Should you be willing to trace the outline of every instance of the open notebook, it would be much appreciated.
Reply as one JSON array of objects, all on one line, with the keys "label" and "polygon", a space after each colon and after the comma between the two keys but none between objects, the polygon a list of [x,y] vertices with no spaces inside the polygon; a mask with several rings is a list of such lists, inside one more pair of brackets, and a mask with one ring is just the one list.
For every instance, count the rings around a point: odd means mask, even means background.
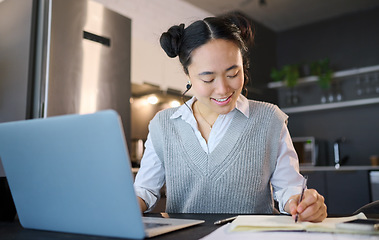
[{"label": "open notebook", "polygon": [[105,236],[131,238],[142,238],[152,236],[205,222],[201,220],[170,219],[158,218],[142,218],[133,187],[133,178],[127,149],[121,122],[117,113],[111,110],[107,110],[92,114],[82,115],[70,115],[5,123],[0,124],[0,156],[22,226],[26,228]]},{"label": "open notebook", "polygon": [[299,222],[295,223],[293,218],[291,216],[279,215],[270,216],[268,215],[242,215],[237,217],[230,225],[228,229],[229,232],[238,232],[249,231],[253,232],[274,231],[296,231],[319,232],[344,233],[374,234],[379,234],[379,231],[361,231],[356,229],[342,228],[339,227],[339,224],[345,222],[357,219],[366,219],[366,217],[363,213],[359,213],[359,214],[352,216],[345,217],[327,218],[323,221],[319,223],[305,222]]}]

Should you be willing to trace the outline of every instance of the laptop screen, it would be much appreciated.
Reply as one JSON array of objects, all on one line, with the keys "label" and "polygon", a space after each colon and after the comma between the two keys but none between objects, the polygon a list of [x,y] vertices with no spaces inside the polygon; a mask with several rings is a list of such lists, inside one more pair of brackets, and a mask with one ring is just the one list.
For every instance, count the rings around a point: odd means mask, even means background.
[{"label": "laptop screen", "polygon": [[0,124],[0,155],[15,203],[21,224],[26,228],[120,237],[143,238],[145,234],[140,211],[134,191],[130,162],[120,119],[117,113],[111,110],[107,110],[92,114],[84,115],[70,115],[6,123]]}]

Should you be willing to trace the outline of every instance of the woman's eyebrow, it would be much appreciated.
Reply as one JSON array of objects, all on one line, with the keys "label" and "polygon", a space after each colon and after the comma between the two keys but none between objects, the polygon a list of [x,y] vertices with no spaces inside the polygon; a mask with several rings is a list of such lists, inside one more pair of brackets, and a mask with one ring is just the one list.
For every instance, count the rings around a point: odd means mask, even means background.
[{"label": "woman's eyebrow", "polygon": [[237,65],[232,65],[232,66],[226,69],[226,71],[228,71],[234,69],[238,67]]},{"label": "woman's eyebrow", "polygon": [[214,72],[206,71],[204,72],[202,72],[197,75],[201,76],[206,75],[210,75],[214,74]]},{"label": "woman's eyebrow", "polygon": [[[209,71],[206,71],[202,72],[198,74],[200,76],[209,75],[216,74],[213,72]],[[233,66],[229,67],[225,70],[225,72],[229,71],[238,67],[237,65],[231,65]]]}]

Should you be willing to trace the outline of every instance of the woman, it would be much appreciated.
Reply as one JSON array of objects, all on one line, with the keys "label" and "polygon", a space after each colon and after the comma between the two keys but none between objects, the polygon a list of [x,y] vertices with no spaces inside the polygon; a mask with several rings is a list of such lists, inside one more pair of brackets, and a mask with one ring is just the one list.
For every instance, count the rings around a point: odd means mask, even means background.
[{"label": "woman", "polygon": [[194,97],[184,105],[159,112],[150,123],[145,153],[141,161],[141,167],[136,177],[135,188],[142,211],[151,211],[159,198],[159,190],[166,182],[166,212],[199,213],[272,213],[274,209],[273,196],[279,203],[279,211],[293,215],[298,214],[301,221],[322,221],[327,215],[323,197],[312,189],[306,190],[302,201],[298,204],[303,178],[299,173],[297,157],[286,125],[288,117],[276,106],[268,103],[249,100],[241,94],[247,83],[248,47],[254,38],[248,21],[236,14],[222,17],[212,17],[197,21],[185,28],[183,24],[171,27],[168,31],[162,34],[160,41],[162,47],[169,57],[178,57],[189,80],[187,90],[192,89]]}]

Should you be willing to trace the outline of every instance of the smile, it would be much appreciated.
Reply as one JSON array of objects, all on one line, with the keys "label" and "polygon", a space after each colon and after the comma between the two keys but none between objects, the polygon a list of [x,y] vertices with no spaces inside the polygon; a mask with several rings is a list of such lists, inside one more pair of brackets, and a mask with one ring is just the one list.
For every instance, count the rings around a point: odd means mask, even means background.
[{"label": "smile", "polygon": [[229,97],[227,97],[223,99],[214,99],[217,101],[222,102],[226,101]]},{"label": "smile", "polygon": [[215,103],[220,105],[224,105],[230,102],[231,97],[234,95],[234,91],[230,96],[223,98],[211,98],[211,100],[215,102]]}]

